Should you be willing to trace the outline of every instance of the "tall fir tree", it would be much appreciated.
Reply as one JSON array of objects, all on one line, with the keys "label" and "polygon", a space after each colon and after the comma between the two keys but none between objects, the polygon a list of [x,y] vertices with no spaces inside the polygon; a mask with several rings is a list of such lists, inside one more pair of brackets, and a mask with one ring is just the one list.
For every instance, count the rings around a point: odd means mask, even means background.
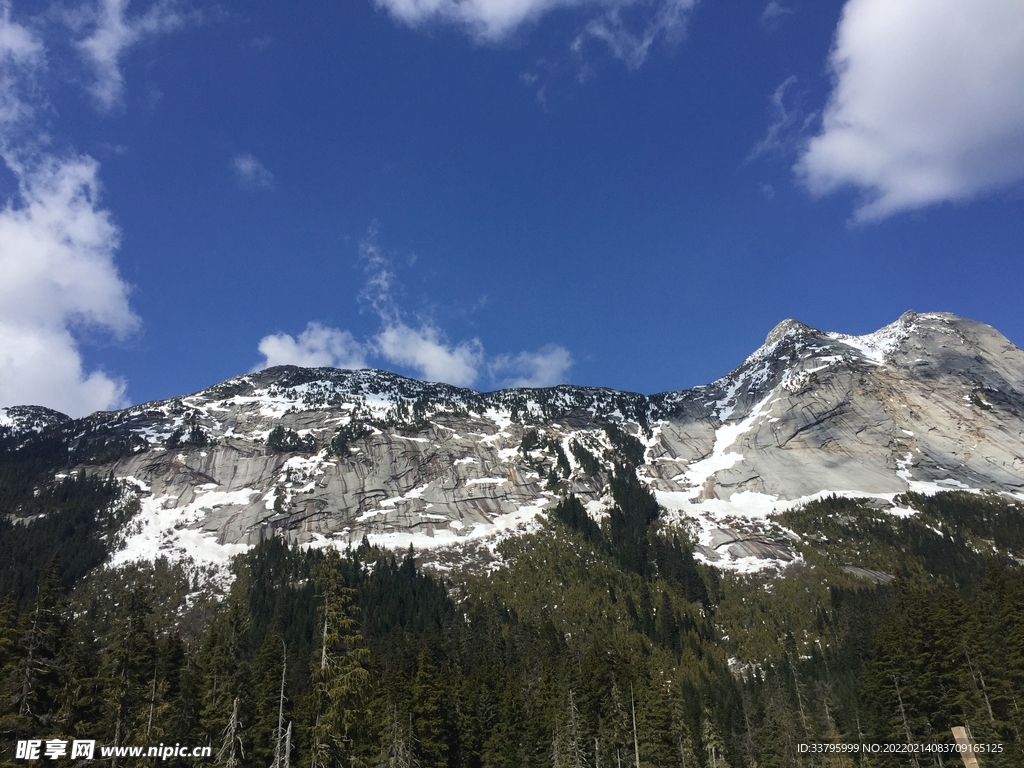
[{"label": "tall fir tree", "polygon": [[346,586],[342,575],[340,559],[335,551],[326,556],[317,577],[322,601],[319,620],[319,651],[313,658],[312,680],[311,767],[316,768],[362,768],[370,765],[374,752],[374,736],[368,709],[371,693],[368,650],[364,646],[355,621],[354,590]]}]

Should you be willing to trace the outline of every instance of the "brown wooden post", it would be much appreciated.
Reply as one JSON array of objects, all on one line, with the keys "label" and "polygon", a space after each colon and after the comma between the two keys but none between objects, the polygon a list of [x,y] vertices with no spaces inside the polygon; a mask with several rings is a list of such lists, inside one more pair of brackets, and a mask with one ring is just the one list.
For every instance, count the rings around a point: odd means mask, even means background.
[{"label": "brown wooden post", "polygon": [[965,768],[981,768],[976,754],[973,750],[974,744],[966,728],[962,726],[956,726],[951,729],[952,734],[956,742],[963,750],[959,754]]}]

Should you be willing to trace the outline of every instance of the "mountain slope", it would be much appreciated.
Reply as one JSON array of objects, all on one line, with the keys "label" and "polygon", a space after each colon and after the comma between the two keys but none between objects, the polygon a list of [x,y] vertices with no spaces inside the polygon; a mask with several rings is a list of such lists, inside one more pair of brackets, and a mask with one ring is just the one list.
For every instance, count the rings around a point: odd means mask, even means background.
[{"label": "mountain slope", "polygon": [[829,492],[891,500],[898,492],[966,488],[1020,494],[1024,489],[1024,353],[989,326],[944,313],[908,314],[866,337],[825,333],[788,319],[771,331],[764,344],[729,375],[707,386],[651,396],[572,386],[479,393],[446,385],[417,382],[384,372],[281,367],[241,376],[194,394],[71,421],[40,409],[0,410],[0,436],[10,445],[60,433],[78,470],[130,479],[138,489],[142,510],[121,533],[125,547],[113,556],[116,563],[168,554],[214,564],[272,535],[315,546],[356,544],[364,537],[386,546],[428,548],[437,564],[485,556],[490,546],[568,493],[576,494],[596,518],[610,507],[608,484],[615,464],[631,465],[669,512],[665,519],[692,526],[703,560],[743,571],[798,559],[786,533],[767,516]]}]

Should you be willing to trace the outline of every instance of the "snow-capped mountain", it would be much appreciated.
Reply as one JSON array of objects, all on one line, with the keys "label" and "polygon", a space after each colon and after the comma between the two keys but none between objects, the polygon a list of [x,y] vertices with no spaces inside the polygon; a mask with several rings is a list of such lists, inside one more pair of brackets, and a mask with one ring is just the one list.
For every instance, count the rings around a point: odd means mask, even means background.
[{"label": "snow-capped mountain", "polygon": [[977,489],[1024,495],[1024,353],[991,327],[949,314],[907,312],[891,325],[864,337],[821,332],[789,319],[777,325],[757,350],[728,376],[706,386],[651,396],[575,386],[480,393],[441,384],[422,383],[381,371],[280,367],[240,376],[191,395],[74,420],[40,408],[0,408],[0,432],[64,430],[80,471],[109,473],[131,480],[138,489],[142,510],[121,533],[125,546],[113,556],[115,564],[162,554],[215,564],[268,536],[278,535],[312,546],[345,546],[363,539],[397,548],[412,544],[440,565],[482,556],[495,541],[535,522],[536,515],[568,492],[576,494],[596,518],[611,504],[606,487],[615,464],[633,466],[667,511],[665,519],[691,526],[698,540],[697,556],[723,567],[754,569],[796,558],[770,513],[828,493],[877,497],[884,503],[909,490]]}]

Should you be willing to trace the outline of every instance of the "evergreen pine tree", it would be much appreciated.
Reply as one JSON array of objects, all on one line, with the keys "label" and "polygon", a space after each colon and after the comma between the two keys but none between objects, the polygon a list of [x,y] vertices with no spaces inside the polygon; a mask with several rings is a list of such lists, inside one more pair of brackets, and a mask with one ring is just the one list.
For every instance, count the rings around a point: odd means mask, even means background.
[{"label": "evergreen pine tree", "polygon": [[704,750],[707,754],[707,768],[729,768],[724,753],[724,743],[715,726],[711,712],[705,708],[702,719],[702,738]]},{"label": "evergreen pine tree", "polygon": [[12,704],[12,717],[5,719],[4,727],[10,734],[30,735],[43,727],[48,727],[55,719],[62,679],[63,660],[61,656],[64,629],[57,603],[59,592],[58,578],[59,566],[55,558],[49,562],[39,583],[36,599],[23,617],[18,647],[21,658],[14,664],[6,697]]},{"label": "evergreen pine tree", "polygon": [[[116,629],[109,641],[102,661],[100,673],[106,692],[106,705],[103,717],[103,730],[114,747],[132,744],[145,745],[151,685],[156,667],[155,640],[147,624],[151,612],[150,607],[139,589],[132,588],[116,616]],[[112,764],[116,766],[119,760],[115,757]]]},{"label": "evergreen pine tree", "polygon": [[430,660],[427,650],[423,649],[420,654],[412,687],[412,712],[413,728],[418,744],[418,753],[423,763],[431,768],[442,768],[448,765],[452,739],[450,715],[447,705],[448,694],[442,676]]},{"label": "evergreen pine tree", "polygon": [[347,768],[359,768],[370,764],[373,740],[367,707],[370,693],[370,674],[367,668],[368,651],[364,648],[354,620],[353,589],[344,586],[338,554],[332,552],[326,558],[318,578],[322,599],[319,633],[319,651],[313,659],[311,744],[313,768],[332,768],[343,765]]}]

